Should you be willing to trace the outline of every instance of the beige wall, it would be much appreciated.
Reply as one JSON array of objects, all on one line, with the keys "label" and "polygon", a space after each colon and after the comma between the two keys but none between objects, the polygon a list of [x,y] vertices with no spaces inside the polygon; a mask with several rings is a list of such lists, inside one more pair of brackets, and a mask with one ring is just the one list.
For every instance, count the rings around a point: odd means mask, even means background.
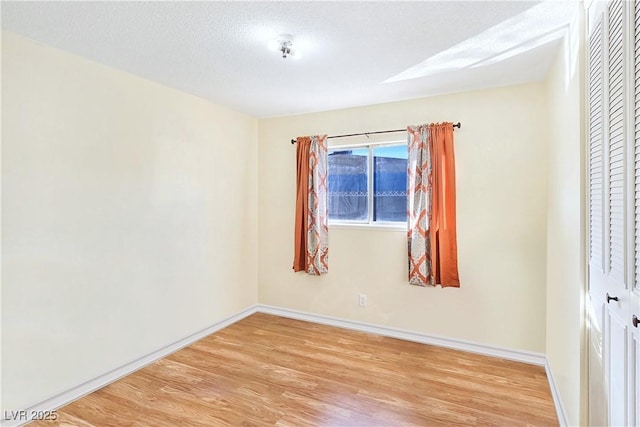
[{"label": "beige wall", "polygon": [[[266,304],[503,347],[540,352],[545,352],[545,293],[547,169],[546,112],[544,85],[536,83],[314,114],[259,120],[259,302]],[[294,205],[295,201],[295,148],[288,142],[292,137],[320,133],[339,134],[370,130],[402,128],[409,124],[449,120],[462,122],[462,129],[456,131],[460,289],[423,288],[407,285],[406,232],[330,228],[330,273],[319,278],[292,271]],[[364,308],[358,306],[358,293],[367,293],[369,305]]]},{"label": "beige wall", "polygon": [[2,410],[17,410],[57,394],[202,329],[256,303],[257,219],[257,122],[253,118],[211,104],[203,100],[3,32],[2,47],[2,229]]},{"label": "beige wall", "polygon": [[571,35],[559,52],[546,83],[548,102],[548,128],[549,134],[547,233],[547,308],[546,353],[570,425],[584,425],[586,421],[585,403],[586,391],[584,376],[585,369],[583,325],[584,321],[584,310],[585,270],[584,263],[585,227],[584,146],[581,133],[583,129],[581,99],[582,76],[580,60],[581,52],[577,43],[581,31],[577,23]]}]

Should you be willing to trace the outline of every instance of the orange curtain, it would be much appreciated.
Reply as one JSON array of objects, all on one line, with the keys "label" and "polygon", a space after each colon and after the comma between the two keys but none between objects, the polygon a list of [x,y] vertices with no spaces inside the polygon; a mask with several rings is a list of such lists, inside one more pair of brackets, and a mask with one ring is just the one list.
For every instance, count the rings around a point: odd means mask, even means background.
[{"label": "orange curtain", "polygon": [[295,228],[294,235],[294,257],[293,268],[295,272],[306,270],[307,260],[306,252],[307,244],[307,239],[306,224],[308,213],[308,194],[309,158],[309,150],[311,142],[311,138],[307,137],[298,137],[297,141],[296,162],[297,166],[296,183],[297,187],[296,194]]},{"label": "orange curtain", "polygon": [[429,141],[432,165],[432,211],[429,228],[430,233],[431,259],[433,279],[436,284],[440,284],[444,287],[460,287],[457,256],[456,205],[455,160],[453,142],[453,123],[429,124]]},{"label": "orange curtain", "polygon": [[327,154],[326,136],[297,137],[297,184],[294,241],[294,257],[293,268],[295,272],[304,271],[312,275],[319,275],[328,272],[328,222],[327,199]]}]

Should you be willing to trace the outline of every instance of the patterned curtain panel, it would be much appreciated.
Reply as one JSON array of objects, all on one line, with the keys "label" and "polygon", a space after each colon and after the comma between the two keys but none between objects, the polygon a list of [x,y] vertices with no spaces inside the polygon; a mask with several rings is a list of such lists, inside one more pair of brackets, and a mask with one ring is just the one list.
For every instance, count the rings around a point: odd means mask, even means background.
[{"label": "patterned curtain panel", "polygon": [[455,165],[455,159],[453,149],[453,123],[408,126],[408,244],[409,284],[421,286],[432,286],[440,284],[444,287],[459,287],[457,259]]},{"label": "patterned curtain panel", "polygon": [[407,162],[408,174],[407,182],[408,228],[408,244],[409,284],[421,286],[434,285],[434,278],[432,273],[430,252],[431,248],[429,230],[432,197],[431,196],[431,175],[432,171],[431,156],[429,148],[429,130],[427,125],[408,126],[408,158]]},{"label": "patterned curtain panel", "polygon": [[321,136],[303,137],[297,137],[297,186],[295,224],[294,257],[293,271],[304,271],[312,275],[319,275],[328,272],[328,239],[327,180],[327,165],[328,161],[327,152],[326,135]]}]

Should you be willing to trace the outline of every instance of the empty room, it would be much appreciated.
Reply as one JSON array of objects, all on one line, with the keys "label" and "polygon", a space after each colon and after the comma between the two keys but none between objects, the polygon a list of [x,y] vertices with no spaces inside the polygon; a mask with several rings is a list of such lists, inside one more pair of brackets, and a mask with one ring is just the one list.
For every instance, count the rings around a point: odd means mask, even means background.
[{"label": "empty room", "polygon": [[1,5],[1,425],[66,426],[570,426],[640,426],[640,1],[215,1],[205,2],[159,1],[3,1]]}]

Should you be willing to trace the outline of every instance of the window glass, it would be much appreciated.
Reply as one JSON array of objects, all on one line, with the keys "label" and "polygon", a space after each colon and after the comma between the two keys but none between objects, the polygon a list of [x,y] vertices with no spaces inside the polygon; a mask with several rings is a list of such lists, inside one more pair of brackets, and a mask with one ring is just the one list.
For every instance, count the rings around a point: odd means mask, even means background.
[{"label": "window glass", "polygon": [[360,148],[358,149],[331,150],[328,155],[328,202],[329,218],[335,220],[368,221],[368,148]]},{"label": "window glass", "polygon": [[407,183],[407,145],[399,146],[385,146],[373,147],[374,164],[374,175],[373,186],[374,190],[373,211],[373,221],[393,221],[406,222],[407,218],[407,197],[406,193]]},{"label": "window glass", "polygon": [[331,149],[328,156],[328,198],[329,220],[373,224],[377,222],[387,222],[406,223],[407,217],[407,144],[389,145],[373,145],[350,148],[344,147]]}]

